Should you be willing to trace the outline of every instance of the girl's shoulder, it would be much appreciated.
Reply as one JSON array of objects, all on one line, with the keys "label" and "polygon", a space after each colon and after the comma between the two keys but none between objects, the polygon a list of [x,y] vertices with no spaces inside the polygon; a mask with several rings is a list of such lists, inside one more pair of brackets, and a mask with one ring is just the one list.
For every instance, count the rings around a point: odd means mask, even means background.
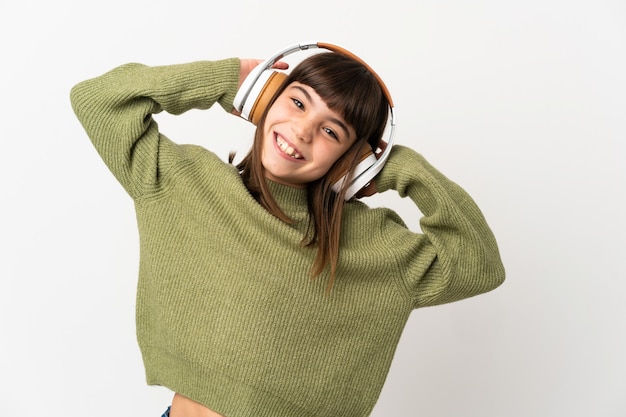
[{"label": "girl's shoulder", "polygon": [[342,233],[348,234],[353,239],[372,242],[378,240],[382,240],[386,241],[390,239],[391,235],[408,233],[412,233],[408,228],[406,224],[399,214],[391,208],[383,207],[371,207],[361,201],[358,200],[348,203],[344,209],[343,220],[343,229]]}]

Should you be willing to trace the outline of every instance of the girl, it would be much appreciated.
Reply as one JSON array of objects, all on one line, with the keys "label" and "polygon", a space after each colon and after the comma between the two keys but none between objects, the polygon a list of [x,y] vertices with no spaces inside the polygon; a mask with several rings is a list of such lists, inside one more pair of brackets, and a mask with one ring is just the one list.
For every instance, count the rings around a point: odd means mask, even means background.
[{"label": "girl", "polygon": [[135,203],[140,240],[140,265],[137,301],[137,335],[149,384],[166,386],[176,394],[165,416],[178,417],[360,417],[369,415],[379,395],[405,324],[413,309],[455,301],[493,290],[505,277],[496,242],[479,209],[466,192],[435,169],[418,153],[404,146],[393,146],[382,172],[356,197],[392,190],[411,199],[422,214],[420,234],[410,231],[392,209],[370,208],[357,198],[345,200],[346,188],[332,189],[337,179],[355,170],[363,150],[385,149],[384,132],[390,105],[384,86],[367,65],[350,54],[333,52],[313,55],[295,67],[258,116],[257,127],[250,153],[236,167],[199,146],[175,144],[160,131],[152,115],[164,111],[177,115],[191,109],[207,109],[216,103],[230,113],[239,86],[259,61],[232,59],[153,67],[130,63],[72,88],[72,106],[101,157]]}]

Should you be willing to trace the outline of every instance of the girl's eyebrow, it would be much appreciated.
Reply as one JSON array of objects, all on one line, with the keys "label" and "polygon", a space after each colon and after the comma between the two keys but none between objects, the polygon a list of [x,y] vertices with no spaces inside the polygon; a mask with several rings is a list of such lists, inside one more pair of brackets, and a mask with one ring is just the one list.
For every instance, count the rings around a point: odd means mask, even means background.
[{"label": "girl's eyebrow", "polygon": [[[345,123],[339,119],[330,116],[329,120],[334,123],[338,125],[344,132],[346,137],[348,138],[350,137],[349,130]],[[291,87],[298,90],[306,97],[307,101],[312,102],[312,98],[308,91],[300,86],[296,85],[294,85]]]}]

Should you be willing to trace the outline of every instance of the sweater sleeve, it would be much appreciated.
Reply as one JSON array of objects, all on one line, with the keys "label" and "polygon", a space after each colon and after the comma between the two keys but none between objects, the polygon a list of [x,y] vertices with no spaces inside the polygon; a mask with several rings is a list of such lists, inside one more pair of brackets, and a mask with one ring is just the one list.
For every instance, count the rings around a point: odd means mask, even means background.
[{"label": "sweater sleeve", "polygon": [[79,83],[71,89],[70,97],[73,109],[101,157],[120,183],[134,199],[158,189],[162,173],[177,160],[183,150],[160,133],[152,115],[164,111],[173,114],[180,114],[191,109],[207,109],[217,102],[229,112],[238,86],[239,68],[239,59],[231,58],[217,61],[202,61],[184,64],[152,67],[134,63],[121,66],[110,71],[101,76]]},{"label": "sweater sleeve", "polygon": [[415,308],[446,303],[466,298],[492,290],[503,282],[505,274],[495,238],[479,208],[473,200],[463,189],[440,173],[419,154],[411,149],[396,145],[385,167],[377,179],[377,186],[380,191],[395,189],[401,197],[409,197],[423,213],[420,223],[423,235],[399,233],[392,236],[392,246],[397,248],[398,264],[406,266],[402,272],[404,283],[413,296]]}]

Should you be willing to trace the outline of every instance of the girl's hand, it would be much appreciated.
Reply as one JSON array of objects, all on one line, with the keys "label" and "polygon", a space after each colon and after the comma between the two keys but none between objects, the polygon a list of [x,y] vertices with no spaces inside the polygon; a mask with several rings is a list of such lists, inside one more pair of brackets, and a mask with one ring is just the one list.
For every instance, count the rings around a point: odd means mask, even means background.
[{"label": "girl's hand", "polygon": [[[373,180],[360,190],[358,192],[356,195],[357,198],[368,197],[373,195],[378,192],[375,178]],[[376,158],[378,159],[387,147],[387,142],[381,139],[379,142],[377,151],[375,153]]]},{"label": "girl's hand", "polygon": [[[238,83],[238,88],[240,87],[245,79],[253,69],[264,61],[260,59],[240,59],[240,67]],[[272,67],[272,68],[284,70],[289,68],[288,63],[281,61],[277,61]],[[234,109],[230,112],[235,115],[240,115],[240,113]]]},{"label": "girl's hand", "polygon": [[[240,59],[240,69],[238,85],[240,87],[244,80],[254,68],[263,62],[265,60],[255,59]],[[289,66],[286,62],[280,61],[275,62],[271,68],[284,70],[289,68]]]}]

